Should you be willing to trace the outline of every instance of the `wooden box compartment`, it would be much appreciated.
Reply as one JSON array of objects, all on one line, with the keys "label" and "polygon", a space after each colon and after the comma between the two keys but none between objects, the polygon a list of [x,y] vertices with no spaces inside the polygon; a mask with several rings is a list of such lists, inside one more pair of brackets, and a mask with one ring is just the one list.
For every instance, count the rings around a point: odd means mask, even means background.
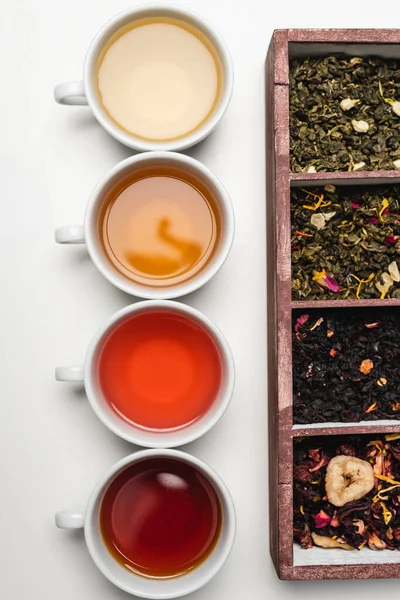
[{"label": "wooden box compartment", "polygon": [[382,422],[349,424],[340,423],[299,426],[293,426],[292,407],[292,314],[295,309],[376,307],[380,311],[389,306],[400,306],[400,298],[357,300],[292,300],[291,287],[291,247],[290,190],[292,186],[307,187],[332,183],[336,185],[373,185],[400,181],[400,172],[396,170],[304,173],[290,173],[289,156],[289,56],[327,55],[338,52],[355,56],[366,55],[400,58],[400,30],[372,30],[275,30],[269,49],[266,64],[267,204],[267,255],[268,315],[268,370],[270,513],[270,550],[278,576],[283,579],[343,579],[399,577],[400,552],[358,552],[351,560],[340,555],[337,560],[320,549],[316,552],[293,548],[293,439],[308,436],[320,436],[374,433],[391,433],[400,431],[399,423]]}]

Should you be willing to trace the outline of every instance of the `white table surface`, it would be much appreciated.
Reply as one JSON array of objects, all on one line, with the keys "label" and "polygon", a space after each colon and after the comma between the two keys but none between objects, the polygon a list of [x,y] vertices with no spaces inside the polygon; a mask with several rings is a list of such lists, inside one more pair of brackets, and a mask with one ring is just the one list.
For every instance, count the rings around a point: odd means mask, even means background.
[{"label": "white table surface", "polygon": [[[62,508],[83,508],[89,493],[104,470],[135,448],[115,437],[94,416],[81,390],[54,382],[55,364],[81,363],[92,335],[107,317],[133,300],[110,286],[95,269],[83,247],[56,247],[53,229],[59,225],[81,223],[87,197],[100,176],[131,153],[103,132],[87,108],[57,106],[53,100],[53,85],[62,80],[80,79],[85,48],[99,27],[115,13],[130,6],[126,0],[69,0],[65,2],[46,0],[2,0],[0,22],[1,92],[0,99],[0,191],[2,211],[0,222],[1,325],[0,514],[0,597],[5,600],[123,600],[129,597],[108,583],[92,564],[81,534],[72,535],[54,528],[54,512]],[[211,283],[183,301],[203,311],[221,327],[231,344],[237,366],[237,385],[230,408],[212,432],[184,449],[208,461],[222,476],[231,490],[237,508],[238,528],[235,548],[223,570],[207,587],[193,595],[193,599],[231,600],[275,598],[336,600],[343,593],[360,600],[374,593],[392,594],[400,590],[400,582],[279,582],[269,559],[267,496],[267,445],[264,146],[264,59],[273,28],[291,27],[398,27],[396,5],[369,1],[340,3],[257,0],[180,0],[181,4],[199,11],[219,28],[232,52],[236,82],[232,102],[222,123],[207,141],[187,153],[203,161],[221,178],[231,195],[237,217],[236,239],[228,262]]]}]

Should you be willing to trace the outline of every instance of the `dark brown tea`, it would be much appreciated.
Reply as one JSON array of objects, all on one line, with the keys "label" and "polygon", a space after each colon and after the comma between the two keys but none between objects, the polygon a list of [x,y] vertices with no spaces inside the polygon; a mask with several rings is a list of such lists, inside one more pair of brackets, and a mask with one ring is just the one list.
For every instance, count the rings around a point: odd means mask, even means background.
[{"label": "dark brown tea", "polygon": [[115,560],[128,569],[140,575],[153,578],[175,577],[186,573],[201,564],[213,550],[218,540],[222,523],[222,511],[218,495],[212,484],[202,473],[192,466],[170,458],[153,458],[137,462],[120,472],[111,483],[105,493],[101,504],[99,517],[101,530],[104,542]]}]

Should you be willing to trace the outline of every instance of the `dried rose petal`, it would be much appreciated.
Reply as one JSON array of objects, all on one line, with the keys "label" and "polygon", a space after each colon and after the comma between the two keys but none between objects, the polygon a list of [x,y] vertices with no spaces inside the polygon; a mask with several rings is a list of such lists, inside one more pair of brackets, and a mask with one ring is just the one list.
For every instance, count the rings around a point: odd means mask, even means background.
[{"label": "dried rose petal", "polygon": [[398,239],[399,239],[399,236],[393,235],[389,235],[384,238],[384,244],[386,247],[390,247],[396,244]]},{"label": "dried rose petal", "polygon": [[319,285],[324,288],[328,289],[333,292],[336,293],[340,292],[341,289],[339,285],[325,270],[319,272],[317,271],[313,271],[313,280]]},{"label": "dried rose petal", "polygon": [[360,205],[358,202],[353,200],[352,203],[352,208],[354,209],[358,209]]},{"label": "dried rose petal", "polygon": [[316,528],[322,528],[328,525],[331,521],[331,517],[326,513],[322,510],[320,510],[320,512],[314,517],[316,526]]},{"label": "dried rose petal", "polygon": [[374,225],[380,224],[379,223],[379,219],[377,217],[373,216],[369,218],[369,222]]},{"label": "dried rose petal", "polygon": [[303,324],[309,319],[309,315],[308,314],[304,314],[297,318],[295,326],[295,332],[297,333]]},{"label": "dried rose petal", "polygon": [[365,327],[369,328],[367,329],[372,329],[377,327],[379,326],[379,322],[375,322],[373,323],[369,323],[365,324]]},{"label": "dried rose petal", "polygon": [[293,247],[292,245],[291,250],[294,251],[300,250],[300,246],[296,245],[294,246]]},{"label": "dried rose petal", "polygon": [[330,356],[334,357],[337,353],[337,351],[336,350],[332,348],[331,350],[330,348],[330,353],[329,351]]},{"label": "dried rose petal", "polygon": [[321,458],[317,465],[309,469],[309,471],[310,473],[318,470],[324,466],[329,462],[329,460],[326,455],[322,452],[321,454]]},{"label": "dried rose petal", "polygon": [[341,289],[337,282],[330,276],[328,274],[325,276],[325,280],[327,284],[327,287],[332,291],[336,293],[340,292],[340,288]]}]

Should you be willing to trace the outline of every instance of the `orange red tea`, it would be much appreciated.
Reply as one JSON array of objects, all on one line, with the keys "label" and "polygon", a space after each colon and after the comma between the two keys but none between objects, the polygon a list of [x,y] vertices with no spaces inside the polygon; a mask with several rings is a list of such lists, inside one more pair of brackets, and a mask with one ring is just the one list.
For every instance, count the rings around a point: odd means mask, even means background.
[{"label": "orange red tea", "polygon": [[219,350],[208,332],[198,323],[186,316],[169,311],[160,311],[156,310],[134,315],[118,325],[105,341],[98,362],[98,376],[103,395],[121,418],[138,427],[149,430],[178,430],[200,419],[211,407],[219,392],[222,378],[222,363]]},{"label": "orange red tea", "polygon": [[136,573],[149,577],[174,577],[188,572],[204,561],[214,548],[218,540],[222,523],[222,512],[218,495],[210,481],[194,467],[171,458],[152,458],[137,462],[120,472],[110,484],[102,499],[99,517],[101,533],[105,544],[112,556],[121,564]]}]

